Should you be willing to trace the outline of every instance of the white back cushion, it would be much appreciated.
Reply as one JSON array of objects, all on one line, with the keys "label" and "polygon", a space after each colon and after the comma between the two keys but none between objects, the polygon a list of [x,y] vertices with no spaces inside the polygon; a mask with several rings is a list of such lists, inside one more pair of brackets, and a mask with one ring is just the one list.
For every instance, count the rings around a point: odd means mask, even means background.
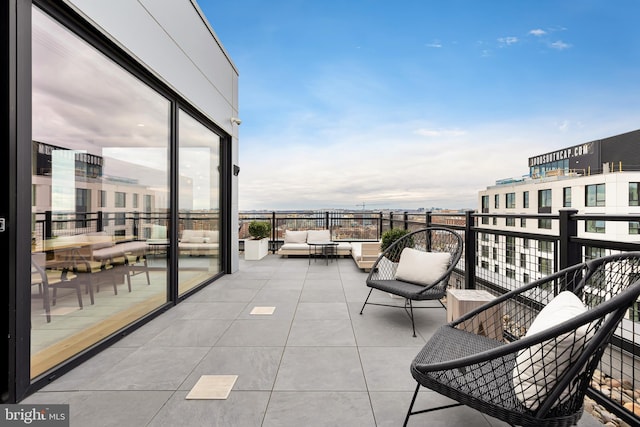
[{"label": "white back cushion", "polygon": [[300,231],[286,230],[285,233],[284,239],[284,243],[306,243],[307,239],[307,231],[303,230],[304,231]]},{"label": "white back cushion", "polygon": [[[568,333],[560,336],[553,340],[549,340],[520,351],[516,359],[516,363],[513,373],[514,390],[518,399],[531,410],[536,410],[547,394],[556,383],[558,377],[578,358],[589,324],[576,329],[576,333]],[[579,298],[570,291],[562,291],[541,310],[532,323],[525,336],[530,336],[563,323],[587,311],[587,309]],[[561,397],[565,397],[570,390],[565,390]]]},{"label": "white back cushion", "polygon": [[327,242],[331,240],[330,230],[308,230],[307,233],[307,242]]},{"label": "white back cushion", "polygon": [[410,248],[403,248],[394,279],[427,286],[436,282],[447,270],[451,257],[449,253],[430,252],[426,252]]}]

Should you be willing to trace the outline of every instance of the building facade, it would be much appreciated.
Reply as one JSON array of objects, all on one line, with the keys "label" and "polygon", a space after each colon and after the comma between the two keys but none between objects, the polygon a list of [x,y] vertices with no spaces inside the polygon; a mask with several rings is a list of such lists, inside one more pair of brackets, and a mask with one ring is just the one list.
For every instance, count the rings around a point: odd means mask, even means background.
[{"label": "building facade", "polygon": [[[524,234],[557,236],[559,223],[549,218],[527,218],[526,215],[557,215],[561,209],[575,209],[580,214],[631,215],[630,221],[616,221],[586,220],[578,222],[578,236],[590,239],[640,243],[640,208],[638,196],[640,181],[640,130],[561,149],[529,158],[529,174],[522,177],[499,180],[495,184],[478,193],[478,213],[507,216],[483,216],[478,225],[487,230],[497,230]],[[552,272],[555,248],[552,240],[505,236],[495,237],[489,233],[483,233],[478,245],[478,275],[506,277],[512,286],[518,286]],[[595,252],[583,254],[586,258],[601,256],[595,247],[591,249]]]},{"label": "building facade", "polygon": [[2,349],[8,362],[2,374],[2,402],[16,402],[108,346],[147,321],[218,278],[238,270],[238,71],[195,1],[147,0],[114,3],[85,0],[9,0],[0,7],[4,71],[1,75],[5,137],[3,170],[5,190],[0,217],[0,240],[7,258],[3,291],[5,336]]}]

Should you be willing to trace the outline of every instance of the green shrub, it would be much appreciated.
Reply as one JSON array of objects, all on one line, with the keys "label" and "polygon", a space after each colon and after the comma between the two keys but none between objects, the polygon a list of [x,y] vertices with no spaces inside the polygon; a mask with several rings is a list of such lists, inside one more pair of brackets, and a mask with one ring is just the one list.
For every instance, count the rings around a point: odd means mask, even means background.
[{"label": "green shrub", "polygon": [[248,230],[250,235],[255,239],[261,239],[269,237],[271,232],[271,226],[270,222],[266,221],[251,221]]},{"label": "green shrub", "polygon": [[[395,242],[411,232],[409,230],[401,229],[391,229],[386,231],[382,234],[381,243],[381,251],[384,251]],[[400,245],[396,247],[388,253],[385,256],[393,262],[398,262],[403,249],[407,247],[413,247],[414,243],[413,238],[409,238]]]},{"label": "green shrub", "polygon": [[386,250],[389,246],[402,237],[409,233],[409,231],[404,229],[393,228],[386,231],[382,234],[381,241],[381,251]]}]

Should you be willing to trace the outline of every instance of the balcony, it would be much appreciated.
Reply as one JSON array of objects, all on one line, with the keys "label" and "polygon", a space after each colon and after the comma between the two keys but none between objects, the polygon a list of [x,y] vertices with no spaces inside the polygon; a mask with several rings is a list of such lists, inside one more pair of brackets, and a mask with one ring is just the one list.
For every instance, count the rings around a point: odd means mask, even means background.
[{"label": "balcony", "polygon": [[[369,289],[365,285],[366,274],[357,268],[351,259],[338,259],[328,264],[296,258],[282,258],[273,254],[260,261],[240,261],[240,270],[216,281],[31,396],[21,403],[70,403],[72,425],[206,425],[243,426],[302,425],[401,425],[415,385],[408,369],[411,360],[445,318],[444,310],[420,310],[416,317],[417,338],[412,337],[407,317],[402,311],[371,306],[362,317],[358,313]],[[452,286],[471,286],[499,293],[534,275],[550,273],[574,258],[604,255],[612,251],[633,249],[636,244],[583,239],[566,233],[567,223],[594,220],[590,217],[545,215],[560,232],[535,235],[528,231],[505,231],[481,221],[484,217],[504,221],[507,216],[468,213],[452,215],[375,215],[363,221],[377,232],[393,227],[419,228],[428,223],[448,224],[465,235],[467,249]],[[629,318],[622,333],[613,341],[601,369],[608,377],[635,381],[638,340],[633,331],[634,320]],[[506,425],[464,406],[413,417],[410,424],[489,426]],[[188,400],[184,399],[202,375],[239,375],[227,400]],[[321,214],[319,219],[295,219],[304,223],[287,222],[288,227],[336,229],[329,215]],[[420,395],[418,405],[426,407],[441,404],[444,398],[427,390]],[[600,425],[586,412],[578,425],[585,426]],[[255,307],[275,307],[273,314],[250,314]],[[622,217],[608,217],[607,222],[629,220]],[[351,229],[362,229],[351,218]],[[278,244],[278,237],[271,240],[274,251]],[[598,389],[589,394],[598,398]],[[379,300],[391,298],[381,293]],[[600,393],[600,401],[609,398]],[[608,402],[615,409],[617,401]]]},{"label": "balcony", "polygon": [[[402,424],[415,384],[409,372],[410,361],[437,327],[445,321],[445,310],[421,310],[417,317],[417,339],[413,337],[404,311],[372,306],[361,317],[358,313],[369,289],[363,284],[367,274],[357,269],[351,259],[339,259],[328,264],[270,255],[260,261],[241,261],[239,273],[225,276],[26,399],[23,403],[70,403],[71,425],[120,426],[214,425],[219,426],[299,426],[303,425],[396,426]],[[411,418],[411,425],[500,426],[505,424],[464,406]],[[224,375],[239,375],[227,400],[185,400],[186,396],[201,375]],[[424,391],[419,399],[423,405],[440,404],[444,398],[433,392]],[[251,315],[253,307],[276,307],[273,315]],[[580,426],[597,426],[595,419],[585,413]]]}]

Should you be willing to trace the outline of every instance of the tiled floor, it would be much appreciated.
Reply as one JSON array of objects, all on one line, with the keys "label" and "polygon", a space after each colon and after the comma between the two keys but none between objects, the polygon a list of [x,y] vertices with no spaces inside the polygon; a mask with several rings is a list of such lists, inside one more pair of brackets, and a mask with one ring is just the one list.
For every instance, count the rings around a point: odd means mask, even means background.
[{"label": "tiled floor", "polygon": [[[305,259],[285,259],[271,255],[260,261],[241,261],[240,271],[219,280],[28,398],[23,403],[70,403],[71,426],[133,426],[222,426],[226,427],[277,426],[398,426],[402,424],[415,384],[409,372],[409,363],[437,326],[445,322],[445,311],[441,308],[418,311],[417,320],[418,338],[412,337],[409,319],[403,311],[369,305],[362,316],[358,314],[368,290],[364,283],[366,275],[356,268],[352,260],[344,258],[329,264],[309,262]],[[410,425],[485,427],[506,425],[465,406],[411,417]],[[186,400],[188,393],[203,375],[238,375],[227,400]],[[435,392],[425,391],[418,398],[417,407],[434,406],[446,400]],[[600,426],[590,415],[584,415],[579,425],[585,427]],[[250,314],[255,307],[275,307],[273,314]],[[390,296],[380,293],[375,298],[388,301]]]}]

